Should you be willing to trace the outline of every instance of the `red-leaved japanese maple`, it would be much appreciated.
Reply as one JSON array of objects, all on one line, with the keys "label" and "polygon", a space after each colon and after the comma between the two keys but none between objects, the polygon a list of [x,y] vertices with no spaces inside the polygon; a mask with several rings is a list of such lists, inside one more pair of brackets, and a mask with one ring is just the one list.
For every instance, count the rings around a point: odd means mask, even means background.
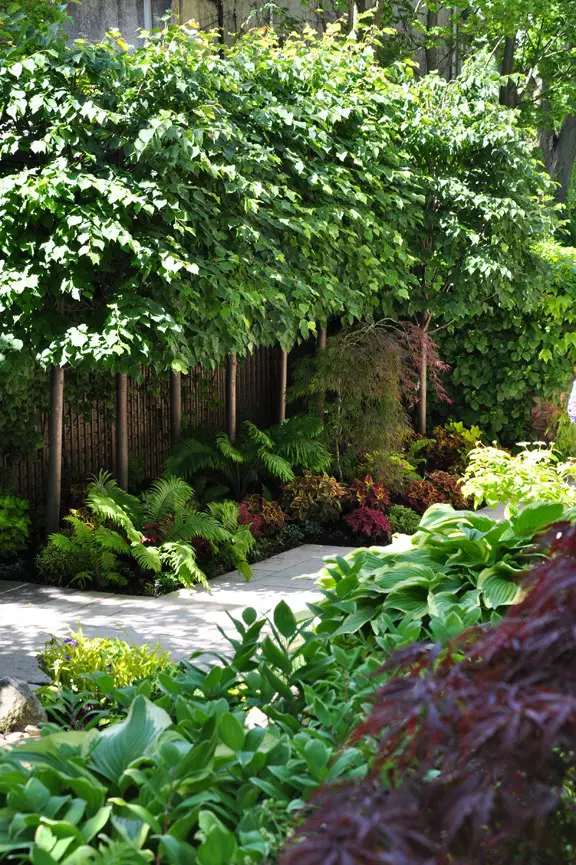
[{"label": "red-leaved japanese maple", "polygon": [[354,741],[374,742],[375,756],[366,781],[324,788],[313,798],[308,817],[282,855],[280,865],[553,865],[576,862],[576,528],[563,524],[553,528],[552,556],[530,574],[527,597],[494,628],[470,630],[445,648],[416,645],[396,654],[387,666],[395,673],[377,696],[370,716],[354,735]]}]

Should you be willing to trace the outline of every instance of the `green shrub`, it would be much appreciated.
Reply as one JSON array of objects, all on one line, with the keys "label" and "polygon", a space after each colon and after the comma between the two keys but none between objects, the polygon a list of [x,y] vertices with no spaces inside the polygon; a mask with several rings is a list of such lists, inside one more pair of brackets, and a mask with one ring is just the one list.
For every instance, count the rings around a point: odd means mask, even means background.
[{"label": "green shrub", "polygon": [[559,416],[554,437],[554,447],[561,459],[565,459],[576,458],[576,424],[573,424],[565,410]]},{"label": "green shrub", "polygon": [[256,487],[260,493],[263,483],[269,478],[284,482],[293,481],[296,469],[325,470],[331,461],[330,454],[320,439],[323,432],[323,423],[314,415],[300,415],[291,418],[265,431],[261,430],[248,420],[242,425],[237,439],[232,443],[227,434],[222,432],[209,439],[186,438],[177,446],[167,462],[167,472],[202,484],[206,496],[212,499],[231,494],[238,501],[244,499],[250,490]]},{"label": "green shrub", "polygon": [[[209,863],[240,865],[272,861],[292,825],[295,813],[320,782],[365,776],[371,748],[349,745],[350,732],[361,719],[375,689],[381,684],[383,654],[344,653],[310,630],[310,619],[299,623],[284,601],[274,611],[272,629],[250,609],[234,620],[233,657],[206,666],[191,659],[175,677],[162,672],[156,677],[163,696],[151,702],[148,681],[130,689],[116,689],[105,674],[95,674],[101,690],[125,719],[101,731],[94,727],[95,714],[66,695],[59,704],[70,708],[76,725],[86,719],[86,729],[63,733],[49,724],[42,739],[0,751],[0,834],[4,853],[48,863],[40,848],[55,861],[88,861],[102,865]],[[61,838],[66,840],[66,858],[55,860]]]},{"label": "green shrub", "polygon": [[387,512],[391,528],[392,534],[402,534],[413,535],[417,530],[420,523],[421,517],[417,512],[410,508],[400,505],[391,505]]},{"label": "green shrub", "polygon": [[[90,693],[77,700],[63,694],[59,707],[72,713],[63,723],[87,728],[65,733],[48,724],[43,739],[25,741],[14,750],[0,749],[0,837],[4,854],[39,863],[89,861],[98,865],[205,863],[240,865],[272,861],[294,825],[295,816],[319,784],[360,780],[368,776],[378,743],[374,738],[351,742],[351,733],[363,719],[389,673],[382,671],[390,651],[431,633],[445,639],[514,600],[518,592],[516,570],[536,556],[532,541],[539,530],[562,511],[558,504],[529,508],[513,520],[499,523],[474,513],[462,514],[440,505],[427,514],[413,545],[407,551],[363,550],[328,561],[324,587],[325,601],[310,606],[312,617],[296,617],[284,601],[277,606],[270,623],[250,608],[232,619],[231,659],[206,662],[198,652],[174,676],[160,671],[155,679],[162,695],[153,701],[150,681],[119,689],[107,673],[93,673],[99,691],[122,721],[102,731],[94,727],[105,720],[90,705]],[[55,859],[64,845],[66,858]]]},{"label": "green shrub", "polygon": [[138,498],[123,491],[107,473],[102,472],[88,484],[85,511],[72,511],[66,519],[67,529],[50,537],[47,546],[38,559],[39,570],[53,578],[57,576],[58,555],[62,552],[64,569],[57,581],[85,585],[93,582],[100,587],[125,584],[130,567],[144,575],[142,582],[158,581],[167,576],[182,585],[189,586],[196,582],[206,583],[206,577],[198,565],[194,543],[199,539],[207,540],[215,550],[221,548],[229,553],[236,567],[249,579],[250,571],[246,556],[253,543],[249,527],[238,525],[239,509],[235,502],[227,501],[209,504],[205,513],[197,509],[192,488],[181,479],[170,477],[157,480],[147,493]]},{"label": "green shrub", "polygon": [[146,646],[140,647],[117,638],[87,638],[80,630],[65,637],[53,637],[45,646],[44,650],[38,657],[39,668],[51,679],[53,683],[75,691],[84,691],[90,688],[97,697],[103,696],[94,677],[95,672],[104,674],[109,678],[108,687],[122,688],[164,672],[174,675],[178,668],[167,653],[158,645],[153,648]]},{"label": "green shrub", "polygon": [[24,547],[28,541],[30,524],[30,520],[28,512],[29,505],[27,501],[12,495],[0,494],[0,555],[16,552]]},{"label": "green shrub", "polygon": [[574,475],[576,465],[570,462],[561,463],[552,446],[539,442],[533,444],[521,442],[519,454],[515,455],[496,447],[479,446],[470,453],[469,464],[465,474],[463,491],[466,496],[473,496],[476,508],[484,503],[492,508],[501,503],[514,506],[537,502],[557,502],[569,507],[576,506],[576,487],[568,483],[568,478]]},{"label": "green shrub", "polygon": [[520,580],[527,566],[543,555],[535,543],[538,534],[564,514],[562,504],[528,505],[519,515],[508,520],[496,521],[486,516],[469,511],[456,511],[449,505],[433,505],[421,520],[419,530],[405,546],[361,548],[331,562],[319,582],[325,600],[309,606],[322,620],[317,629],[347,645],[350,638],[360,632],[383,648],[390,649],[398,638],[403,640],[408,633],[411,639],[442,639],[461,632],[467,626],[500,618],[502,608],[520,601],[523,595]]},{"label": "green shrub", "polygon": [[77,574],[90,572],[93,566],[93,561],[90,549],[87,545],[77,544],[64,547],[57,543],[49,542],[46,546],[42,549],[36,558],[36,566],[44,582],[53,585],[67,585],[73,583]]}]

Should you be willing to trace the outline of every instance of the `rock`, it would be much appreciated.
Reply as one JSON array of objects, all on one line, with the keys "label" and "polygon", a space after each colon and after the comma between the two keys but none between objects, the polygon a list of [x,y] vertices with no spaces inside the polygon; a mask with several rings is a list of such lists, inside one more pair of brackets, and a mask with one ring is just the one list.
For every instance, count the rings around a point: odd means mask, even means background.
[{"label": "rock", "polygon": [[47,720],[46,712],[30,687],[26,682],[10,677],[0,678],[0,736],[16,731],[23,731],[29,725],[35,726]]},{"label": "rock", "polygon": [[5,740],[8,744],[12,744],[23,739],[29,738],[26,733],[20,732],[13,732],[8,734],[5,738]]},{"label": "rock", "polygon": [[30,737],[38,737],[42,734],[38,726],[32,725],[26,725],[24,732]]}]

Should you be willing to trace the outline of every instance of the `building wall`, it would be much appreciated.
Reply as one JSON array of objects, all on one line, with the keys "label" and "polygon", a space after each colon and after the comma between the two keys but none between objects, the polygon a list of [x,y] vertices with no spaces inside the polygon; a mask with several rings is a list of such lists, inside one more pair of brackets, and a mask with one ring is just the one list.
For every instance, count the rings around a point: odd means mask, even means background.
[{"label": "building wall", "polygon": [[[68,4],[68,13],[72,19],[71,34],[75,38],[80,37],[95,41],[100,41],[109,30],[119,30],[127,41],[133,43],[138,37],[139,30],[144,28],[145,24],[144,0],[81,0],[80,4],[73,2]],[[159,19],[171,6],[172,0],[150,0],[153,24],[157,24]]]}]

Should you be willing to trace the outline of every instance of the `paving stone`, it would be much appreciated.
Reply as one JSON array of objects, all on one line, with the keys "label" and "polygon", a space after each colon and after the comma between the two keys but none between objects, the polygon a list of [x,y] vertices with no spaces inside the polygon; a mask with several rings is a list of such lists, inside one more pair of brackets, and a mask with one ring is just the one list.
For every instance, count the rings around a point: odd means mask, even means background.
[{"label": "paving stone", "polygon": [[10,675],[38,685],[46,681],[36,662],[36,655],[52,635],[62,636],[81,625],[86,636],[117,637],[141,645],[158,643],[176,658],[187,658],[196,651],[230,654],[229,644],[218,628],[232,635],[236,632],[228,614],[238,618],[245,607],[254,607],[260,615],[269,614],[283,598],[298,613],[306,610],[307,603],[318,597],[313,578],[298,580],[292,577],[319,572],[326,556],[343,555],[353,549],[313,544],[282,553],[254,566],[254,577],[248,584],[236,571],[213,579],[210,593],[200,588],[178,591],[159,598],[117,595],[111,593],[83,592],[36,585],[0,582],[0,676]]}]

